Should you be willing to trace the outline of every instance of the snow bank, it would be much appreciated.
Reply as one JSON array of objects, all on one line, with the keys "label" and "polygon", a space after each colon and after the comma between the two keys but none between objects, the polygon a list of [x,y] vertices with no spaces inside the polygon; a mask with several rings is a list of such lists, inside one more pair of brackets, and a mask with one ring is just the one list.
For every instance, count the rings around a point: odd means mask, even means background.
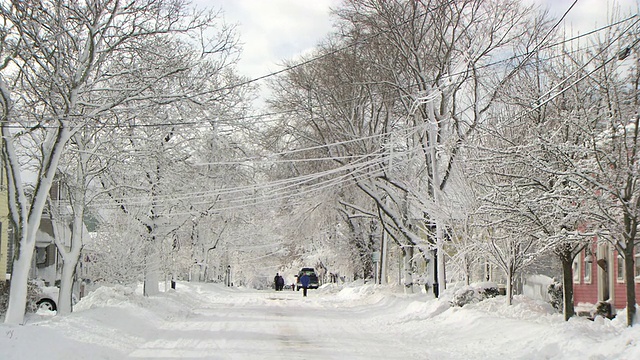
[{"label": "snow bank", "polygon": [[434,299],[427,301],[414,301],[408,304],[399,314],[399,318],[401,322],[409,321],[424,320],[436,317],[448,310],[451,306],[449,301],[444,301],[436,299]]},{"label": "snow bank", "polygon": [[563,317],[549,304],[543,301],[531,299],[521,295],[515,295],[511,306],[507,305],[505,296],[498,296],[494,298],[490,298],[464,307],[471,311],[476,310],[499,317],[533,321],[538,321],[542,318],[546,318],[546,321],[563,321]]},{"label": "snow bank", "polygon": [[146,303],[145,299],[142,295],[137,295],[134,289],[120,285],[116,285],[114,286],[102,286],[91,292],[77,303],[74,307],[74,311],[81,311],[89,309],[109,306],[118,307],[143,307]]}]

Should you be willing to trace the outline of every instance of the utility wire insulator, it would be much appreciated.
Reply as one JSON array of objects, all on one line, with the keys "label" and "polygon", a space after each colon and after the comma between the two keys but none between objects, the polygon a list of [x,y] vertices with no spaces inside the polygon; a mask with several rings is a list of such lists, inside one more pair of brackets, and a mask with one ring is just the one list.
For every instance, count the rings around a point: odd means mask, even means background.
[{"label": "utility wire insulator", "polygon": [[628,46],[618,52],[618,60],[623,60],[629,56],[630,54],[631,48]]}]

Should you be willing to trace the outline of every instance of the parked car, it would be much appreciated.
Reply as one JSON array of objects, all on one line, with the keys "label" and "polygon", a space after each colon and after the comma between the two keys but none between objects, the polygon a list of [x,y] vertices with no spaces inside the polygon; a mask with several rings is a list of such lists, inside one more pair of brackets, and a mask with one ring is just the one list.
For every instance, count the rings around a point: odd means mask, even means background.
[{"label": "parked car", "polygon": [[57,303],[59,291],[58,287],[52,287],[40,287],[41,291],[38,295],[36,303],[38,310],[57,311]]},{"label": "parked car", "polygon": [[310,279],[308,289],[317,289],[319,286],[319,282],[318,277],[314,269],[315,268],[313,268],[306,267],[301,269],[296,277],[296,289],[299,290],[302,288],[302,284],[300,282],[300,277],[304,274],[306,274]]},{"label": "parked car", "polygon": [[[38,285],[38,293],[36,299],[36,305],[38,310],[57,311],[58,306],[57,303],[59,295],[59,288],[55,286],[45,286],[40,282]],[[76,294],[72,294],[72,304],[77,303],[77,299],[75,295]]]}]

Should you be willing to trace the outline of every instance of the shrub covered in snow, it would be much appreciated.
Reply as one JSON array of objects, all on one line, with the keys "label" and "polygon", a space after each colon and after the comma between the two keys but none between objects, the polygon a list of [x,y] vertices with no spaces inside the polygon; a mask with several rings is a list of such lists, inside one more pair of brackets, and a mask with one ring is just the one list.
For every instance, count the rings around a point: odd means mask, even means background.
[{"label": "shrub covered in snow", "polygon": [[488,298],[496,297],[499,293],[498,287],[495,283],[489,282],[484,282],[482,283],[476,283],[462,287],[456,290],[451,301],[451,305],[461,307],[468,304],[477,303]]},{"label": "shrub covered in snow", "polygon": [[606,318],[611,319],[615,316],[613,316],[612,305],[608,302],[604,301],[600,301],[596,306],[595,316],[601,316]]},{"label": "shrub covered in snow", "polygon": [[478,293],[475,289],[470,288],[466,288],[460,290],[456,292],[451,302],[452,306],[457,306],[461,307],[467,304],[479,302],[481,299]]},{"label": "shrub covered in snow", "polygon": [[0,314],[4,314],[6,311],[8,305],[9,295],[9,290],[8,286],[4,283],[0,283]]},{"label": "shrub covered in snow", "polygon": [[549,302],[557,311],[562,311],[563,303],[563,288],[562,283],[558,282],[554,282],[548,286]]},{"label": "shrub covered in snow", "polygon": [[[36,304],[39,291],[38,285],[30,282],[27,287],[27,297],[26,312],[36,312],[37,308],[37,304]],[[10,287],[8,282],[2,282],[0,285],[0,314],[4,315],[7,309],[9,300],[9,289]]]}]

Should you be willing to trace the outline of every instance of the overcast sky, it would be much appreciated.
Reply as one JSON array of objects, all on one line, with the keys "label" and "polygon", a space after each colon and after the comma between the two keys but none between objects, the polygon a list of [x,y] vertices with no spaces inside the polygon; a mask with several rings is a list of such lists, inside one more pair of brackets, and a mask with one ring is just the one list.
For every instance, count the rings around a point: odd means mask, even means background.
[{"label": "overcast sky", "polygon": [[[227,23],[237,23],[243,47],[242,59],[239,64],[240,73],[251,78],[255,78],[280,69],[279,65],[283,59],[291,59],[311,49],[330,31],[331,23],[329,12],[330,7],[337,7],[341,1],[337,0],[194,0],[197,5],[223,9]],[[613,0],[579,0],[566,18],[566,23],[581,32],[585,32],[607,24],[607,19]],[[526,3],[542,4],[548,6],[552,14],[559,17],[570,7],[574,0],[521,0]],[[639,0],[615,0],[623,9],[623,13],[636,12]]]},{"label": "overcast sky", "polygon": [[[596,28],[595,23],[599,27],[608,24],[607,18],[610,17],[612,8],[615,2],[621,9],[623,14],[631,12],[636,13],[639,0],[578,0],[577,4],[575,5],[567,16],[566,22],[582,27]],[[524,0],[528,3],[542,4],[549,7],[553,15],[560,17],[570,7],[574,0]]]},{"label": "overcast sky", "polygon": [[237,23],[243,49],[242,56],[239,66],[240,73],[251,78],[255,78],[280,69],[279,64],[285,59],[291,59],[311,49],[330,31],[331,23],[329,15],[330,7],[335,7],[341,0],[195,0],[195,4],[209,6],[222,9],[227,23]]}]

